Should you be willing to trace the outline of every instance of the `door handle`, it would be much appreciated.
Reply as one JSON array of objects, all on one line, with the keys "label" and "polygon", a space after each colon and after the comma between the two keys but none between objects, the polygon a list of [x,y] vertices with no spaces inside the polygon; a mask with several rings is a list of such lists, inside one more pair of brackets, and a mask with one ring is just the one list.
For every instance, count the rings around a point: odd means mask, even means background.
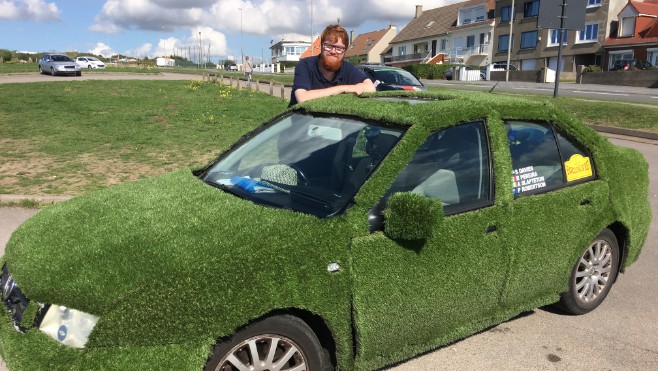
[{"label": "door handle", "polygon": [[497,231],[497,226],[495,225],[491,225],[487,227],[485,233],[488,234],[492,233]]}]

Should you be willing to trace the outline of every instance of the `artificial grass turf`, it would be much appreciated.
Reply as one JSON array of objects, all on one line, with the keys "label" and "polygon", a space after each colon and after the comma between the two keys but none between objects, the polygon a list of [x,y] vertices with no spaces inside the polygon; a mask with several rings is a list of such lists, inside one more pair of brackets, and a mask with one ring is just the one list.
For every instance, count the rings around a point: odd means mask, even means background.
[{"label": "artificial grass turf", "polygon": [[[45,209],[16,230],[7,247],[6,262],[26,296],[38,301],[69,306],[101,317],[84,351],[59,346],[34,329],[25,336],[15,333],[5,318],[1,324],[2,353],[12,370],[67,367],[92,369],[115,368],[141,349],[164,349],[152,362],[159,365],[185,360],[191,369],[203,364],[212,343],[250,321],[274,311],[294,310],[320,316],[334,340],[341,369],[373,369],[398,361],[493,325],[531,308],[554,302],[566,288],[569,273],[578,256],[600,230],[613,223],[626,242],[627,264],[635,259],[648,230],[650,215],[646,198],[648,188],[647,165],[636,151],[618,148],[552,106],[513,98],[460,92],[453,94],[409,94],[410,98],[432,96],[440,101],[415,105],[344,96],[309,101],[297,109],[304,111],[355,116],[392,125],[411,126],[396,147],[358,193],[353,206],[343,215],[325,219],[289,211],[259,206],[206,185],[186,170],[102,190]],[[492,206],[442,218],[432,238],[419,241],[394,240],[382,232],[369,233],[367,215],[428,135],[438,129],[473,120],[485,120],[493,152],[494,197]],[[514,198],[510,184],[511,164],[504,118],[557,122],[567,133],[591,148],[599,179],[542,194]],[[339,272],[328,273],[327,264],[336,262],[342,267]],[[586,197],[594,207],[572,207]],[[490,225],[498,225],[497,232],[483,235]],[[537,268],[537,257],[546,265]]]}]

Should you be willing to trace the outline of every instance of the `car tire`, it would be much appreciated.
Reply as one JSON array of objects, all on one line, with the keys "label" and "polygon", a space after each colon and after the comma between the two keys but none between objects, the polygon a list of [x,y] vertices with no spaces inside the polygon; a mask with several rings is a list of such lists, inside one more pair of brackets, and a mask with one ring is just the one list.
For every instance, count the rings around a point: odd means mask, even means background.
[{"label": "car tire", "polygon": [[40,64],[39,66],[39,74],[44,74],[44,72]]},{"label": "car tire", "polygon": [[92,65],[90,63],[88,66],[88,69],[92,69]]},{"label": "car tire", "polygon": [[613,232],[605,228],[593,241],[581,255],[573,268],[569,281],[569,290],[561,294],[560,301],[556,304],[557,308],[569,314],[581,315],[593,310],[601,304],[610,290],[617,277],[619,265],[619,249],[618,242]]},{"label": "car tire", "polygon": [[53,67],[51,67],[50,70],[50,72],[52,76],[56,76],[56,73]]},{"label": "car tire", "polygon": [[76,74],[76,76],[82,76],[82,75],[81,71],[77,71]]},{"label": "car tire", "polygon": [[[303,321],[295,316],[286,315],[269,317],[244,327],[229,338],[219,343],[215,346],[205,367],[205,371],[219,370],[223,371],[245,369],[291,369],[303,365],[305,370],[333,370],[328,353],[321,345],[313,330]],[[274,343],[274,354],[270,354],[271,347]],[[280,362],[287,362],[286,367],[281,367]],[[258,354],[253,354],[251,350],[256,350]],[[257,356],[257,364],[253,362]],[[240,368],[234,365],[238,364]]]}]

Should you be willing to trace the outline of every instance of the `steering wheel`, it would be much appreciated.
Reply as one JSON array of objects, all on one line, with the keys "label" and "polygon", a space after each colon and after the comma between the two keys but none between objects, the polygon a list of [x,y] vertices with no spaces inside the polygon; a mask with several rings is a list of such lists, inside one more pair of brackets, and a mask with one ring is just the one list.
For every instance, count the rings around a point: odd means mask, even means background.
[{"label": "steering wheel", "polygon": [[298,176],[297,183],[299,185],[301,185],[308,186],[310,183],[308,179],[304,173],[299,167],[297,164],[291,164],[293,163],[287,165],[289,166],[296,171]]}]

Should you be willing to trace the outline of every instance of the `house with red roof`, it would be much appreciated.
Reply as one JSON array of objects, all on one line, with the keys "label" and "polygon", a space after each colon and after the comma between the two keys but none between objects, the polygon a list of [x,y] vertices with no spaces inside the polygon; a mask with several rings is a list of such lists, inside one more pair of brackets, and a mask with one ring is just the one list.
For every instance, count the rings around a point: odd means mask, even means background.
[{"label": "house with red roof", "polygon": [[654,66],[658,66],[658,0],[629,0],[627,4],[622,8],[617,17],[618,20],[612,24],[610,36],[605,39],[604,46],[605,53],[604,66],[604,70],[608,70],[616,60],[629,59],[647,60]]},{"label": "house with red roof", "polygon": [[391,24],[388,28],[358,35],[355,39],[353,36],[351,42],[346,52],[345,58],[355,58],[359,59],[359,63],[383,63],[381,55],[388,47],[390,42],[397,34],[397,27]]}]

